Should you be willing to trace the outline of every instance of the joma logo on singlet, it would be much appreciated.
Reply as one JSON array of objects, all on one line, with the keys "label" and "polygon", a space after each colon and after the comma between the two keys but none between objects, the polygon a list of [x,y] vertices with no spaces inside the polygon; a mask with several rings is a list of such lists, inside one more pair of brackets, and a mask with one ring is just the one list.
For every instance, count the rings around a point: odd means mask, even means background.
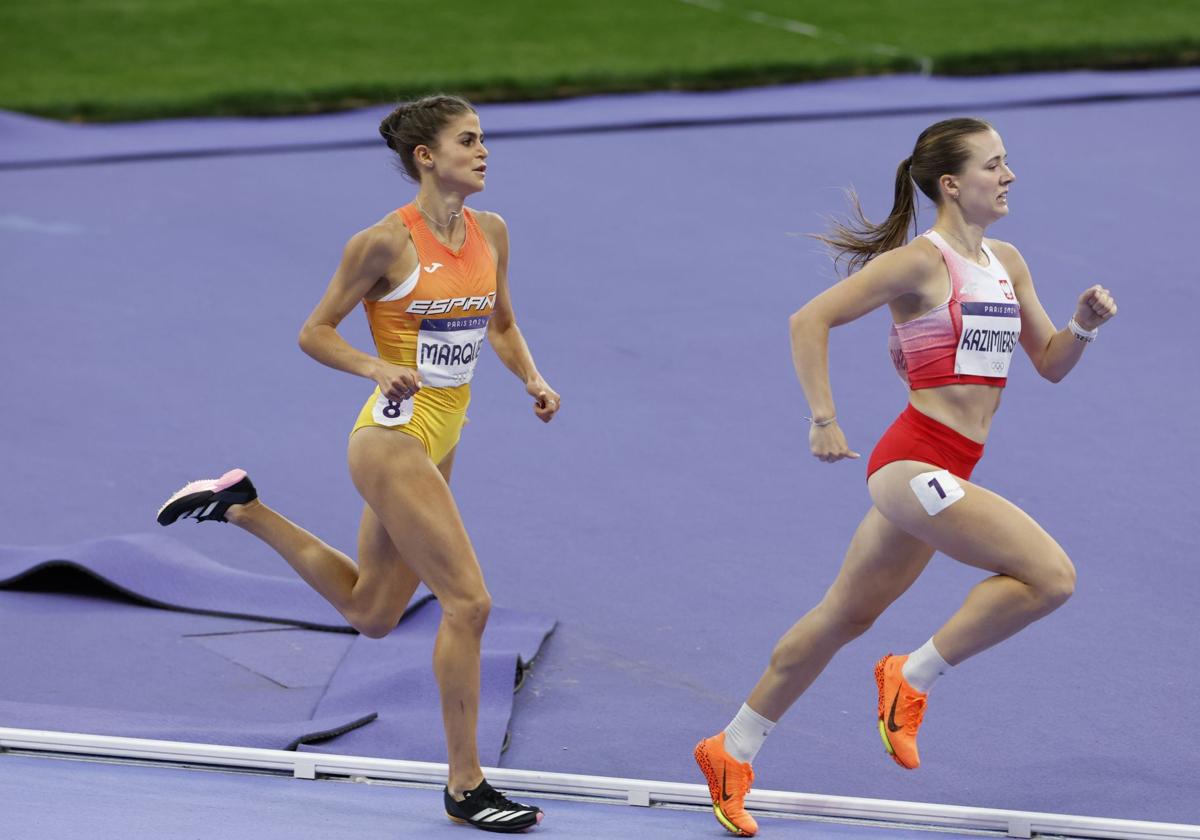
[{"label": "joma logo on singlet", "polygon": [[456,309],[460,309],[465,312],[475,310],[483,310],[493,308],[495,303],[495,292],[482,296],[460,297],[432,300],[413,300],[405,311],[410,314],[425,315],[444,314]]},{"label": "joma logo on singlet", "polygon": [[960,349],[978,351],[1012,353],[1016,345],[1019,332],[1003,330],[987,330],[970,328],[964,330],[960,344]]}]

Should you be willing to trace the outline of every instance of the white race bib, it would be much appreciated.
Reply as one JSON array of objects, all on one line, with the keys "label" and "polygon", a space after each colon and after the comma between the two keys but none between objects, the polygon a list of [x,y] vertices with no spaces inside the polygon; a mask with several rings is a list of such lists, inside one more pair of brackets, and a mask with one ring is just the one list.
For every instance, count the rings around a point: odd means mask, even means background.
[{"label": "white race bib", "polygon": [[910,486],[929,516],[934,516],[965,496],[965,491],[952,474],[945,470],[937,470],[919,474],[910,480]]},{"label": "white race bib", "polygon": [[393,401],[384,396],[377,388],[372,413],[372,417],[375,423],[384,426],[393,427],[407,424],[413,416],[414,400],[410,398],[400,402]]},{"label": "white race bib", "polygon": [[962,331],[955,357],[955,373],[988,377],[1007,377],[1009,368],[1020,334],[1020,306],[1016,303],[977,301],[965,302],[960,303],[962,319]]},{"label": "white race bib", "polygon": [[423,384],[434,387],[456,387],[470,381],[485,338],[489,315],[460,318],[423,319],[418,334],[417,365]]}]

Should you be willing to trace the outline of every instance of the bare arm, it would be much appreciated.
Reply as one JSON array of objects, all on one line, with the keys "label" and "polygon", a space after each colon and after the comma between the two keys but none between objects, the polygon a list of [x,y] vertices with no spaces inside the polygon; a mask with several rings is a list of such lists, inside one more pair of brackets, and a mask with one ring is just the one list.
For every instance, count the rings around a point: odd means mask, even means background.
[{"label": "bare arm", "polygon": [[344,318],[387,273],[411,244],[411,240],[401,240],[377,224],[353,236],[346,245],[341,261],[324,294],[301,328],[299,336],[300,347],[315,360],[330,367],[373,380],[390,399],[403,400],[419,389],[419,378],[415,370],[392,365],[349,344],[336,330]]},{"label": "bare arm", "polygon": [[[1059,382],[1070,372],[1080,359],[1087,344],[1077,339],[1067,327],[1057,330],[1039,300],[1027,265],[1018,250],[1010,244],[998,241],[988,241],[1008,273],[1021,307],[1021,332],[1020,343],[1041,376],[1053,382]],[[1116,314],[1117,308],[1108,291],[1099,286],[1092,286],[1080,296],[1074,317],[1078,325],[1084,329],[1094,329]]]},{"label": "bare arm", "polygon": [[836,413],[829,376],[828,357],[828,339],[831,328],[853,321],[903,295],[918,292],[931,276],[936,254],[928,252],[915,242],[876,257],[861,270],[836,284],[808,302],[789,318],[793,363],[814,420],[809,436],[813,454],[821,460],[830,462],[859,455],[849,449],[844,436],[833,419]]},{"label": "bare arm", "polygon": [[496,253],[497,267],[497,292],[495,305],[488,324],[488,340],[503,364],[526,385],[526,390],[535,400],[534,413],[545,422],[552,420],[560,405],[562,399],[545,381],[539,372],[526,342],[517,324],[509,290],[507,275],[509,244],[507,227],[502,217],[494,213],[478,213],[477,217],[486,236]]}]

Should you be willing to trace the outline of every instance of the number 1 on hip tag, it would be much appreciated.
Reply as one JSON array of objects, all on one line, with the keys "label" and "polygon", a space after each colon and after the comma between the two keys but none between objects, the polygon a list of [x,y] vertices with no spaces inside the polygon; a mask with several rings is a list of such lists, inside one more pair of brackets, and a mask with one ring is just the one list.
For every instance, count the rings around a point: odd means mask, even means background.
[{"label": "number 1 on hip tag", "polygon": [[964,497],[965,492],[954,476],[946,470],[938,470],[919,474],[910,480],[910,486],[929,516],[934,516],[955,502]]}]

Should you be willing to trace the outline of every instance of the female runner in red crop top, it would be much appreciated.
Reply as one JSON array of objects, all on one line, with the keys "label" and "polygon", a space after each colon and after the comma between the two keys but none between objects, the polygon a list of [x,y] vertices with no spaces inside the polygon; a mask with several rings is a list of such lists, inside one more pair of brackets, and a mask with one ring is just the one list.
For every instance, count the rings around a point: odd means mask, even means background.
[{"label": "female runner in red crop top", "polygon": [[[839,226],[824,240],[849,259],[852,274],[805,305],[790,318],[794,365],[811,410],[810,447],[814,456],[827,463],[855,457],[838,425],[828,372],[828,331],[887,304],[894,322],[890,344],[894,363],[910,389],[908,406],[879,442],[868,463],[868,487],[873,504],[854,534],[840,572],[823,599],[778,641],[764,675],[727,729],[697,744],[695,755],[708,780],[717,818],[730,832],[748,837],[758,829],[742,804],[753,777],[750,764],[770,729],[808,687],[842,646],[862,634],[921,574],[935,550],[993,574],[972,588],[962,606],[924,645],[906,656],[885,655],[876,666],[879,731],[887,751],[903,768],[919,767],[916,738],[932,683],[949,668],[998,643],[1062,605],[1073,592],[1076,571],[1063,549],[1027,514],[1002,497],[968,480],[981,454],[1017,342],[1042,376],[1057,383],[1075,366],[1100,325],[1117,313],[1109,291],[1094,285],[1081,295],[1068,326],[1057,330],[1039,303],[1027,265],[1012,244],[983,238],[986,227],[1008,214],[1008,190],[1014,179],[1001,138],[988,123],[974,119],[950,119],[928,127],[896,172],[894,208],[881,225],[867,223],[855,199],[857,226]],[[915,213],[914,184],[938,206],[933,230],[905,244]]]}]

